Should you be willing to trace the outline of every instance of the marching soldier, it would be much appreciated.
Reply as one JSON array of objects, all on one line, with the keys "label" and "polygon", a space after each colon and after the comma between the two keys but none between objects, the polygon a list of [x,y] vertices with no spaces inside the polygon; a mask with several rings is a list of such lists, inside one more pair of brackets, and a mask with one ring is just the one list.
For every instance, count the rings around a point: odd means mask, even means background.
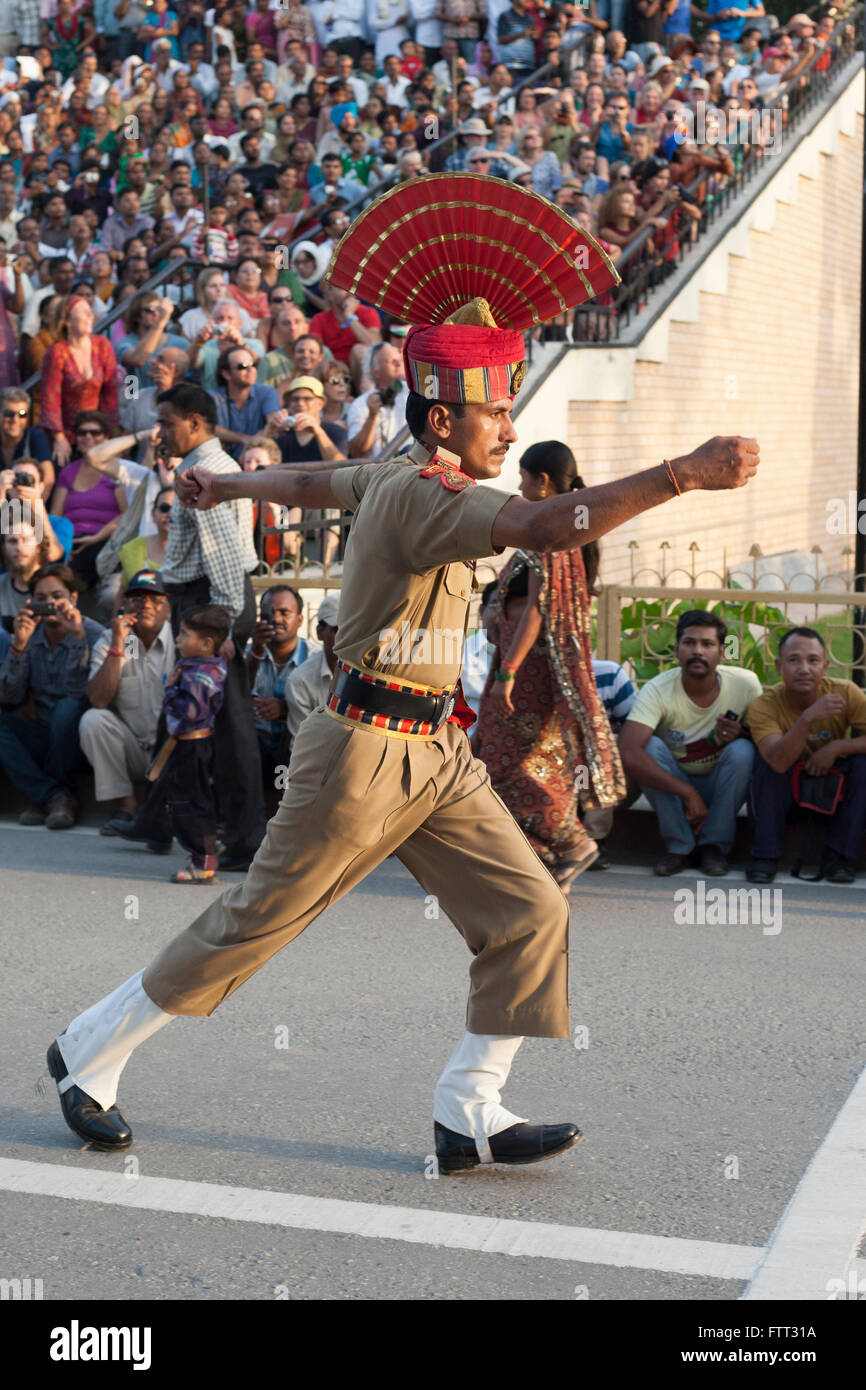
[{"label": "marching soldier", "polygon": [[[409,329],[404,356],[408,386],[407,422],[416,442],[405,456],[390,463],[217,475],[195,465],[176,479],[181,504],[203,511],[241,497],[300,507],[349,509],[354,515],[345,555],[333,684],[326,702],[303,721],[293,745],[288,786],[245,881],[225,892],[136,975],[73,1021],[48,1051],[65,1119],[78,1136],[104,1149],[128,1148],[133,1135],[114,1104],[120,1072],[134,1047],[178,1015],[208,1016],[268,960],[393,851],[454,923],[472,954],[465,1030],[434,1091],[433,1116],[439,1171],[466,1171],[484,1163],[529,1164],[564,1153],[582,1137],[575,1123],[533,1124],[503,1107],[500,1094],[524,1036],[568,1038],[568,912],[565,898],[496,794],[465,733],[473,717],[462,699],[458,678],[476,560],[512,546],[551,552],[582,545],[684,491],[741,487],[758,468],[758,443],[742,438],[713,439],[692,453],[579,494],[590,524],[576,530],[573,497],[565,493],[537,503],[480,484],[497,478],[516,434],[510,411],[525,370],[523,333],[497,327],[496,316],[515,322],[514,305],[474,300],[446,318],[449,296],[444,282],[439,322]],[[554,280],[571,305],[615,281],[589,236],[564,218],[562,235],[571,239],[568,267]],[[374,242],[363,214],[340,244],[329,274],[402,318],[406,306],[355,273],[356,257]],[[536,197],[509,186],[510,221],[523,216],[526,236],[533,236]],[[574,238],[582,238],[596,258],[589,272],[570,278]],[[438,243],[427,252],[440,270],[460,257]],[[476,206],[498,181],[468,176]],[[382,216],[390,200],[419,196],[401,186],[368,209]],[[406,204],[397,201],[386,211],[405,227]],[[450,176],[449,204],[461,179]]]}]

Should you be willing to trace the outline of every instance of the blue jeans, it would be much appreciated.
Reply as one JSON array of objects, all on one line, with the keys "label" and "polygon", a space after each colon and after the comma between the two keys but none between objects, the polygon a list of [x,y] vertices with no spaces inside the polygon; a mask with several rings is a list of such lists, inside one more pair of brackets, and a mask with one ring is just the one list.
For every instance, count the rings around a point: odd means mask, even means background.
[{"label": "blue jeans", "polygon": [[13,785],[33,802],[44,807],[50,798],[59,794],[73,795],[73,774],[82,762],[79,738],[79,722],[89,703],[85,698],[61,697],[55,706],[47,723],[23,718],[17,715],[4,712],[0,718],[0,764]]},{"label": "blue jeans", "polygon": [[[712,770],[704,774],[689,774],[682,771],[673,753],[659,737],[652,735],[645,750],[662,769],[689,783],[699,794],[708,808],[708,814],[697,840],[698,845],[715,845],[726,855],[734,841],[736,813],[746,799],[755,755],[754,745],[746,738],[739,738],[725,747]],[[683,801],[678,795],[643,786],[642,790],[655,810],[661,835],[669,852],[684,855],[691,853],[696,843],[692,829],[686,818]]]}]

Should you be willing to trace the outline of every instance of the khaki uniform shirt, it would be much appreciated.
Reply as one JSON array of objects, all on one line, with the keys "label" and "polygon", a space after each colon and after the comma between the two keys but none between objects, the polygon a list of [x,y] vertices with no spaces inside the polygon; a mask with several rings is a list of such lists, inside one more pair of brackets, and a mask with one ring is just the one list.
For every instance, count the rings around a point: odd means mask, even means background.
[{"label": "khaki uniform shirt", "polygon": [[386,463],[337,469],[331,476],[331,487],[341,506],[355,513],[346,548],[335,652],[340,660],[436,691],[453,686],[459,678],[476,560],[498,552],[491,539],[492,524],[512,494],[476,484],[459,470],[459,458],[441,448],[433,456],[425,446],[416,443],[408,454]]}]

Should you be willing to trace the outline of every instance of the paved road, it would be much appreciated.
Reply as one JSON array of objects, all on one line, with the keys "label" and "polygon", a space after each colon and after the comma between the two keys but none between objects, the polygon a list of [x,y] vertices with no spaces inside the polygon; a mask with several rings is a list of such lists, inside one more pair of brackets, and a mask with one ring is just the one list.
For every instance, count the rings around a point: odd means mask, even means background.
[{"label": "paved road", "polygon": [[[576,1151],[548,1165],[455,1178],[429,1178],[431,1088],[463,1027],[467,956],[448,920],[431,920],[422,892],[396,860],[389,860],[207,1020],[176,1020],[135,1054],[124,1076],[120,1105],[136,1132],[136,1169],[118,1186],[129,1159],[80,1150],[60,1120],[53,1087],[37,1095],[46,1045],[77,1011],[134,972],[217,892],[216,888],[181,889],[165,881],[175,862],[81,829],[61,834],[2,825],[5,970],[0,978],[2,1085],[0,1168],[4,1277],[42,1277],[45,1298],[204,1299],[739,1299],[791,1196],[865,1065],[863,889],[782,882],[782,929],[774,934],[757,925],[679,925],[673,892],[696,885],[695,874],[664,882],[637,868],[584,877],[572,900],[571,1004],[579,1042],[528,1040],[518,1055],[505,1099],[515,1112],[540,1120],[576,1119],[587,1136]],[[499,1251],[539,1233],[514,1223],[543,1223],[557,1258]],[[219,1187],[205,1215],[197,1209],[180,1181]],[[64,1182],[102,1182],[105,1188],[60,1198]],[[352,1233],[382,1218],[382,1235]],[[291,1207],[270,1192],[313,1199]]]}]

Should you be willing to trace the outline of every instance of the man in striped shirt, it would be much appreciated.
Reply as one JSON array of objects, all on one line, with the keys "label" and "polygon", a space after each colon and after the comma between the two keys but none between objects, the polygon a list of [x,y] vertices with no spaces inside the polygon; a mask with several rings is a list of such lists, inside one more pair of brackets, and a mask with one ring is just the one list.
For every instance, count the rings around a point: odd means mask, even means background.
[{"label": "man in striped shirt", "polygon": [[[161,576],[172,605],[172,625],[176,634],[183,610],[201,604],[225,605],[232,617],[232,632],[218,653],[228,661],[223,703],[215,725],[215,777],[220,813],[226,828],[226,847],[219,866],[225,871],[246,869],[264,837],[265,821],[260,758],[243,652],[256,620],[255,600],[249,574],[257,565],[252,526],[252,505],[249,499],[240,499],[201,513],[175,503]],[[238,464],[225,452],[216,436],[216,406],[211,396],[201,388],[183,382],[160,394],[157,403],[157,419],[170,455],[183,457],[177,475],[198,464],[218,473],[241,472]]]}]

